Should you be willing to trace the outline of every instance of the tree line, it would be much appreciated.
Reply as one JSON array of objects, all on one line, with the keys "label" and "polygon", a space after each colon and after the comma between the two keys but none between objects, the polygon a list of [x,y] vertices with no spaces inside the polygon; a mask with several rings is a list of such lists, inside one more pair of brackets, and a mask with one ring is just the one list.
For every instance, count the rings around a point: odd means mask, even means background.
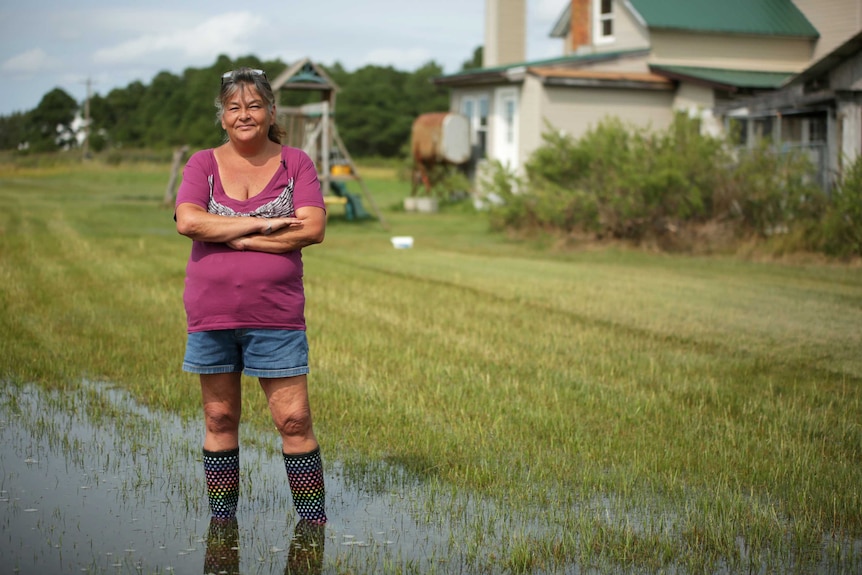
[{"label": "tree line", "polygon": [[[214,101],[219,88],[219,79],[223,73],[241,66],[264,69],[272,80],[289,65],[279,60],[264,61],[252,55],[233,59],[221,54],[211,66],[204,68],[188,68],[179,75],[166,71],[159,72],[148,85],[138,80],[122,88],[116,88],[104,95],[94,94],[89,101],[90,127],[88,145],[93,152],[118,148],[165,149],[188,144],[192,149],[217,146],[223,139],[222,129],[216,119]],[[350,72],[337,62],[331,66],[320,65],[340,88],[337,98],[336,115],[340,135],[351,154],[362,157],[395,157],[403,153],[410,136],[412,121],[421,113],[447,110],[449,105],[448,91],[433,84],[432,79],[443,74],[443,68],[432,60],[410,73],[388,66],[369,65]],[[55,151],[79,146],[85,103],[77,101],[60,87],[45,94],[33,110],[0,117],[0,150],[16,150],[22,153]],[[309,94],[287,92],[281,95],[280,105],[296,105],[304,103]],[[461,69],[476,67],[481,60],[480,47]]]}]

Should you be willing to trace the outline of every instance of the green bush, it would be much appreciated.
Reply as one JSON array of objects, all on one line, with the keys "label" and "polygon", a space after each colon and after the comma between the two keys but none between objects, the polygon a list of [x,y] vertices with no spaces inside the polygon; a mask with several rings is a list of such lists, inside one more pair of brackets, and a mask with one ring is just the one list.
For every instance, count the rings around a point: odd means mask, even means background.
[{"label": "green bush", "polygon": [[[618,119],[608,118],[578,140],[567,135],[547,130],[543,137],[544,143],[525,164],[526,180],[519,188],[529,198],[514,198],[497,190],[507,203],[495,211],[496,222],[517,221],[519,226],[533,225],[556,228],[566,232],[581,231],[597,235],[638,240],[663,231],[681,221],[707,217],[710,213],[715,180],[722,175],[723,148],[720,141],[700,135],[697,123],[681,113],[664,133],[653,134],[646,130],[625,125]],[[495,178],[499,185],[502,173]]]},{"label": "green bush", "polygon": [[823,249],[827,254],[844,258],[856,256],[862,256],[862,156],[858,156],[849,168],[833,193],[832,200],[827,209],[823,221],[822,231]]},{"label": "green bush", "polygon": [[646,190],[653,204],[661,205],[661,216],[680,220],[701,219],[709,216],[714,210],[714,191],[726,174],[725,168],[729,159],[723,140],[700,134],[700,122],[678,113],[668,129],[655,135],[655,166],[651,167],[651,172],[661,175],[660,179],[647,179]]},{"label": "green bush", "polygon": [[764,140],[756,147],[738,151],[736,161],[723,188],[722,205],[729,209],[742,231],[753,232],[763,237],[790,231],[795,227],[809,225],[821,218],[823,205],[823,192],[810,179],[811,167],[807,157],[797,151],[776,151]]},{"label": "green bush", "polygon": [[776,152],[767,145],[732,153],[728,140],[702,135],[698,121],[679,112],[666,130],[655,132],[627,125],[615,118],[608,118],[578,139],[549,129],[543,136],[543,145],[527,160],[523,180],[497,166],[490,179],[490,187],[504,202],[491,210],[492,225],[517,229],[534,228],[638,241],[677,234],[682,229],[714,221],[731,226],[737,235],[764,237],[792,231],[803,238],[810,238],[812,227],[819,226],[824,209],[824,193],[810,180],[811,167],[804,154],[785,151]]},{"label": "green bush", "polygon": [[590,156],[584,148],[572,137],[560,132],[554,131],[547,122],[543,136],[543,146],[536,150],[530,160],[525,166],[525,170],[530,180],[544,180],[565,187],[572,187],[587,170],[590,164]]},{"label": "green bush", "polygon": [[598,220],[590,227],[599,229],[600,235],[608,234],[614,237],[642,237],[647,217],[647,198],[638,192],[639,183],[643,181],[646,166],[649,162],[646,152],[649,146],[648,135],[641,130],[626,128],[621,121],[611,118],[583,136],[579,143],[583,148],[582,153],[588,154],[589,166],[580,179],[579,186],[586,193],[595,197]]},{"label": "green bush", "polygon": [[495,230],[513,229],[517,230],[536,226],[538,223],[535,217],[533,207],[536,203],[536,199],[533,194],[519,193],[524,181],[498,161],[493,161],[488,166],[478,186],[484,195],[496,196],[497,200],[490,203],[490,220],[491,228]]}]

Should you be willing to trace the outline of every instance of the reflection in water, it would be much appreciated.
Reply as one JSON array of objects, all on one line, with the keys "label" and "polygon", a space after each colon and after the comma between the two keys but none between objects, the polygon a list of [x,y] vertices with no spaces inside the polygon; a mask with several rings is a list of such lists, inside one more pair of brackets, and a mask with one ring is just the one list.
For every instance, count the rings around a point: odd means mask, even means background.
[{"label": "reflection in water", "polygon": [[285,575],[319,575],[322,571],[325,537],[325,526],[309,522],[301,519],[297,524],[294,533],[294,538],[288,553],[288,561],[284,571]]},{"label": "reflection in water", "polygon": [[[239,531],[237,518],[225,519],[213,517],[210,522],[206,540],[203,574],[236,575],[240,574]],[[294,534],[288,553],[288,560],[284,570],[284,575],[318,575],[322,573],[325,539],[325,526],[300,520],[295,527]]]},{"label": "reflection in water", "polygon": [[225,519],[213,517],[210,522],[206,543],[206,549],[204,561],[204,574],[214,573],[218,574],[235,575],[240,574],[239,547],[239,532],[237,518]]}]

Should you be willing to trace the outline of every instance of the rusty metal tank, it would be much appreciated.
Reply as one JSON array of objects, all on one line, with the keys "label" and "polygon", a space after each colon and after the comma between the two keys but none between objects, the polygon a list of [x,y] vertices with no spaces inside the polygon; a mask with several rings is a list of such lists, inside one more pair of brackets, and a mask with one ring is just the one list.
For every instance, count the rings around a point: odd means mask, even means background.
[{"label": "rusty metal tank", "polygon": [[466,162],[470,159],[471,153],[469,122],[466,116],[449,112],[435,112],[419,115],[413,123],[411,134],[411,150],[414,159],[426,163],[449,163],[458,165]]}]

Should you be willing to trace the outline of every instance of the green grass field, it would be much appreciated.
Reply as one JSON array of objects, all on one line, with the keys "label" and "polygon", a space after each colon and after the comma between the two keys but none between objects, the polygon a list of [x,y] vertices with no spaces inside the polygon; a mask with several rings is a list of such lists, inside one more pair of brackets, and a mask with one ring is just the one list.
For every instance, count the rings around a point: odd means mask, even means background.
[{"label": "green grass field", "polygon": [[[671,256],[620,248],[554,249],[547,240],[517,242],[489,231],[485,217],[459,205],[433,215],[408,214],[396,208],[409,188],[380,169],[366,181],[387,224],[346,222],[334,208],[325,243],[305,250],[307,309],[312,357],[311,393],[317,432],[330,460],[340,460],[359,481],[386,487],[390,465],[401,467],[424,491],[427,521],[447,523],[469,553],[466,572],[551,572],[607,565],[633,570],[845,572],[862,569],[862,269],[851,264],[755,262],[734,258]],[[174,232],[171,209],[160,206],[168,173],[167,164],[106,167],[96,164],[26,169],[0,165],[0,378],[13,383],[36,382],[51,388],[76,387],[83,378],[115,382],[152,407],[199,418],[197,381],[180,371],[185,334],[181,294],[189,241]],[[243,424],[271,430],[264,398],[248,380]],[[388,241],[392,235],[413,235],[415,248],[396,251]]]}]

